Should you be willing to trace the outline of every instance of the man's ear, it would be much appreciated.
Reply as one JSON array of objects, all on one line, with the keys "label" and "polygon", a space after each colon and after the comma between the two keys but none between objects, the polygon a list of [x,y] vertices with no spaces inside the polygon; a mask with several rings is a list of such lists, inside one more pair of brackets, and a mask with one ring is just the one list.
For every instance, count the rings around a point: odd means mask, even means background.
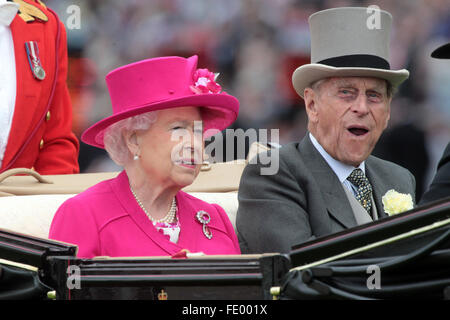
[{"label": "man's ear", "polygon": [[388,105],[387,115],[385,123],[383,130],[387,128],[390,118],[390,101]]},{"label": "man's ear", "polygon": [[313,123],[318,121],[317,120],[318,115],[317,106],[317,100],[318,96],[316,92],[311,88],[305,88],[304,93],[304,100],[305,106],[309,121]]}]

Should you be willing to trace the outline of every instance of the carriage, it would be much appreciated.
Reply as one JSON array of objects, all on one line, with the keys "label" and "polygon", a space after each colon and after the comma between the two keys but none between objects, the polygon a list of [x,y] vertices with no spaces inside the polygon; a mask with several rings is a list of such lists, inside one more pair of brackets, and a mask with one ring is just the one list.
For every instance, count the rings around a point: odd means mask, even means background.
[{"label": "carriage", "polygon": [[[47,234],[54,212],[64,200],[90,185],[113,176],[117,173],[40,176],[34,172],[15,171],[26,175],[5,178],[0,174],[0,191],[11,196],[0,197],[0,299],[47,299],[78,300],[82,299],[217,300],[331,299],[450,299],[450,197],[391,217],[379,220],[295,246],[288,254],[274,253],[222,256],[189,255],[169,257],[96,257],[92,259],[76,258],[77,246],[47,239]],[[199,198],[220,204],[226,211],[234,226],[237,207],[236,183],[246,162],[236,162],[226,168],[230,179],[219,184],[211,177],[220,171],[217,167],[204,170],[197,181],[186,190]],[[207,181],[215,181],[213,190]]]}]

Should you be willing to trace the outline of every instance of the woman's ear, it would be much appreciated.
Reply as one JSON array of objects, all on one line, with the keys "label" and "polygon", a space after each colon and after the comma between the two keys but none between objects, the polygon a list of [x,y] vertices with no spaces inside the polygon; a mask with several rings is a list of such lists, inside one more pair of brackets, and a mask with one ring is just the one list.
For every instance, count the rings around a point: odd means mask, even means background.
[{"label": "woman's ear", "polygon": [[123,138],[131,155],[135,156],[136,155],[140,155],[140,150],[137,137],[136,131],[124,130],[122,133]]}]

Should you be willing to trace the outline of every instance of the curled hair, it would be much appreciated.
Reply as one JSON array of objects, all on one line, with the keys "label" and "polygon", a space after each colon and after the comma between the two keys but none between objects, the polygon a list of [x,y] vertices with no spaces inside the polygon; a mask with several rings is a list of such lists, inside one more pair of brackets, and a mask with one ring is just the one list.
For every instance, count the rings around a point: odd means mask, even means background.
[{"label": "curled hair", "polygon": [[157,111],[152,111],[150,112],[144,113],[121,120],[105,129],[103,141],[105,149],[108,153],[111,159],[117,164],[124,167],[133,157],[130,152],[124,138],[124,131],[147,130],[150,128],[151,124],[155,122],[157,117]]}]

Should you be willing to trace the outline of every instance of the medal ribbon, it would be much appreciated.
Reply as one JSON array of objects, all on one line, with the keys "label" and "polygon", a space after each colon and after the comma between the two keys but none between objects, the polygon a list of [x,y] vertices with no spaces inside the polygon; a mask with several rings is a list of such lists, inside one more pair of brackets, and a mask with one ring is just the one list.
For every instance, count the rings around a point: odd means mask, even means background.
[{"label": "medal ribbon", "polygon": [[43,72],[43,70],[39,56],[39,50],[38,45],[36,41],[30,41],[25,43],[28,61],[33,75],[36,79],[40,80],[44,80],[43,79],[42,75],[38,74],[41,68]]}]

